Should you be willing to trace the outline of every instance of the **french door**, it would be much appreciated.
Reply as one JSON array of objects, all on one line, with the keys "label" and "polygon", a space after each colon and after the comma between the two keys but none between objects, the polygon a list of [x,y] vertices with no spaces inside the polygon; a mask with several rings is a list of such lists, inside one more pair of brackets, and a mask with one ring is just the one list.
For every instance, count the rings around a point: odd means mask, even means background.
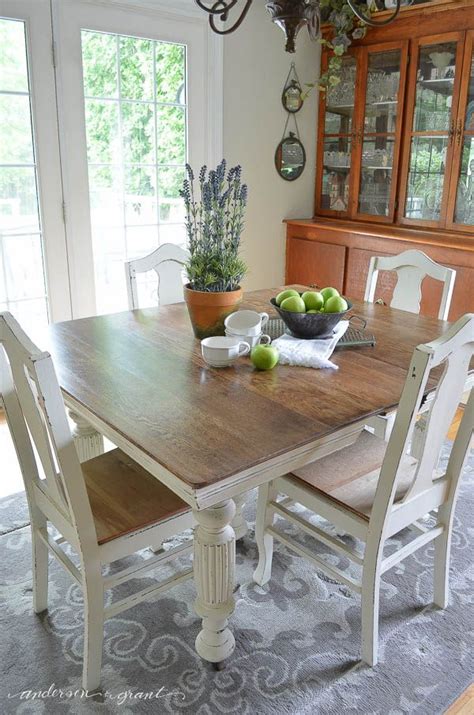
[{"label": "french door", "polygon": [[0,0],[0,310],[10,310],[26,329],[33,333],[49,321],[71,318],[72,310],[69,289],[69,272],[64,221],[54,73],[51,57],[52,38],[49,0]]},{"label": "french door", "polygon": [[[75,316],[124,310],[128,306],[123,261],[145,255],[163,243],[170,242],[185,246],[184,213],[179,193],[187,160],[196,168],[212,160],[208,115],[212,104],[208,29],[201,16],[176,18],[149,10],[65,0],[53,1],[53,24],[56,40],[61,139],[66,162],[63,166],[66,224],[71,255],[71,291]],[[141,285],[149,304],[153,303],[152,286]]]}]

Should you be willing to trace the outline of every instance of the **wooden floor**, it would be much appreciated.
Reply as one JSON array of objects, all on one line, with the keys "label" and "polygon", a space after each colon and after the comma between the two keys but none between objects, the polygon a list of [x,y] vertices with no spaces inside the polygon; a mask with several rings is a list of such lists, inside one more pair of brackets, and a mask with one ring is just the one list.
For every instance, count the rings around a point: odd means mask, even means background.
[{"label": "wooden floor", "polygon": [[473,715],[474,711],[474,683],[448,708],[444,715]]}]

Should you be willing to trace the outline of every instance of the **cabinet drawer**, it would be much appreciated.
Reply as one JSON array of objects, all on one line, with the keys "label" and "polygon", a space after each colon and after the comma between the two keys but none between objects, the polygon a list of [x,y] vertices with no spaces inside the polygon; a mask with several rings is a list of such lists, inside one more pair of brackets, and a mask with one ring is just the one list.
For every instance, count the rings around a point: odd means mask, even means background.
[{"label": "cabinet drawer", "polygon": [[286,274],[286,284],[298,283],[309,286],[313,284],[321,287],[332,286],[342,292],[343,288],[346,247],[297,238],[288,238],[287,243]]}]

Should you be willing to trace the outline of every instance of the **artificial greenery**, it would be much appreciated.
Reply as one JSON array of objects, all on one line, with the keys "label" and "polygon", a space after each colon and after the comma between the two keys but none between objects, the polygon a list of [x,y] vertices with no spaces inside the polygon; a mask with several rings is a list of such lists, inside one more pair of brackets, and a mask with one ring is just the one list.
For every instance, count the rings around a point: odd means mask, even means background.
[{"label": "artificial greenery", "polygon": [[222,160],[216,169],[208,171],[206,165],[201,168],[198,179],[200,197],[196,197],[194,172],[190,166],[186,164],[186,176],[180,194],[184,200],[186,215],[186,227],[190,257],[186,267],[190,286],[194,290],[210,292],[223,292],[236,290],[247,270],[245,263],[239,257],[240,240],[244,221],[244,214],[247,201],[247,185],[241,183],[241,166],[234,166],[227,171],[226,161]]},{"label": "artificial greenery", "polygon": [[[343,61],[343,57],[354,40],[362,39],[367,33],[367,25],[357,18],[345,0],[320,0],[320,6],[322,13],[322,21],[332,26],[334,35],[329,39],[322,38],[318,41],[329,50],[329,59],[326,71],[321,74],[317,82],[313,84],[307,84],[310,88],[317,86],[321,92],[340,83],[339,75]],[[354,2],[355,6],[365,15],[370,18],[372,9],[376,9],[375,2],[367,2]]]}]

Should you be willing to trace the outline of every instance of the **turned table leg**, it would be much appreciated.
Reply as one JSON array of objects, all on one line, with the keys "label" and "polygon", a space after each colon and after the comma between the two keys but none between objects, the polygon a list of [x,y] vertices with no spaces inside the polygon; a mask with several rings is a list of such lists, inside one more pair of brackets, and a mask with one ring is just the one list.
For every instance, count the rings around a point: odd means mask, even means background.
[{"label": "turned table leg", "polygon": [[235,515],[232,520],[231,524],[234,530],[236,540],[242,539],[248,532],[248,525],[243,515],[242,511],[246,501],[247,496],[246,492],[238,495],[233,498],[235,505]]},{"label": "turned table leg", "polygon": [[235,533],[231,523],[235,513],[235,503],[230,499],[202,511],[194,510],[194,515],[198,525],[194,532],[194,576],[197,594],[195,605],[196,612],[202,619],[202,629],[196,639],[196,650],[203,659],[213,663],[219,663],[231,655],[235,647],[234,637],[228,626],[228,618],[234,610],[234,599],[233,594],[235,571]]},{"label": "turned table leg", "polygon": [[103,436],[82,417],[73,411],[69,409],[69,415],[74,424],[73,426],[72,433],[78,454],[81,463],[100,455],[104,453],[104,441]]}]

